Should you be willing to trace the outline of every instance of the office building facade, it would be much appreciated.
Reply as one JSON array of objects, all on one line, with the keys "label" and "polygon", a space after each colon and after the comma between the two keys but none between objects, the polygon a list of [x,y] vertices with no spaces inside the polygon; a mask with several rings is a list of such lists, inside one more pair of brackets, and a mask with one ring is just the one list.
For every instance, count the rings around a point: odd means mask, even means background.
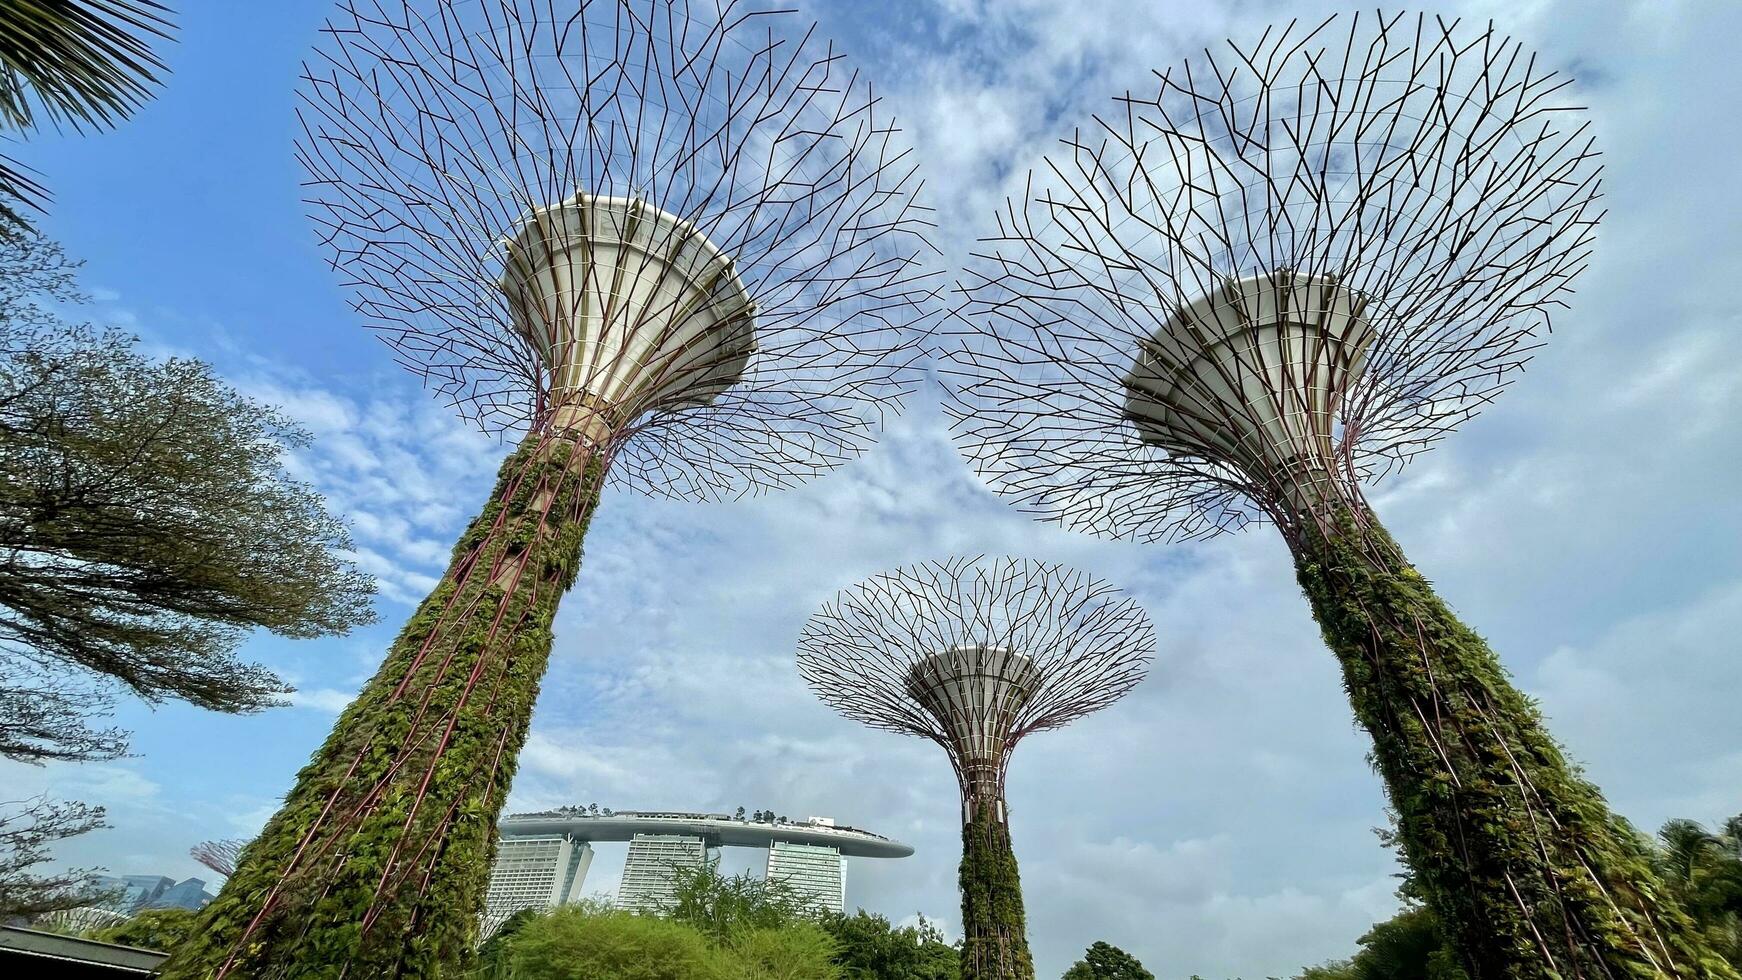
[{"label": "office building facade", "polygon": [[784,881],[805,902],[836,913],[843,912],[845,904],[846,862],[839,848],[775,840],[770,843],[765,873],[766,879]]},{"label": "office building facade", "polygon": [[543,835],[500,839],[486,897],[484,931],[487,935],[514,913],[526,908],[546,909],[579,900],[594,851],[589,843],[566,834]]},{"label": "office building facade", "polygon": [[618,907],[635,911],[659,912],[668,909],[675,901],[674,868],[699,868],[709,859],[707,838],[699,836],[659,834],[635,834],[630,841],[616,903]]}]

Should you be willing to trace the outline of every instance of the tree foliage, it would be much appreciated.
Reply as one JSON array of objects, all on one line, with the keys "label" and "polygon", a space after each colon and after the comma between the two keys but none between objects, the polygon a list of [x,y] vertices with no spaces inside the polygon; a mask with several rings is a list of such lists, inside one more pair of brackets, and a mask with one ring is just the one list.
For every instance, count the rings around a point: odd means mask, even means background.
[{"label": "tree foliage", "polygon": [[795,922],[815,919],[819,912],[787,882],[746,873],[722,877],[713,861],[694,867],[673,866],[673,902],[667,913],[672,918],[692,925],[716,942],[726,943],[742,933],[757,929],[777,929]]},{"label": "tree foliage", "polygon": [[[152,0],[0,0],[0,125],[13,132],[28,132],[45,124],[77,131],[108,128],[132,114],[148,97],[165,65],[150,48],[153,41],[170,38],[169,10]],[[48,194],[11,159],[0,156],[0,223],[17,229],[26,223],[11,205],[21,203],[39,208]]]},{"label": "tree foliage", "polygon": [[283,469],[285,453],[307,436],[279,413],[238,393],[197,360],[145,358],[133,337],[64,322],[51,305],[75,300],[72,263],[42,238],[0,236],[0,679],[0,754],[25,761],[107,758],[124,751],[123,733],[87,724],[108,709],[117,685],[151,702],[174,698],[219,711],[246,712],[275,704],[287,687],[263,667],[237,660],[235,650],[248,631],[262,627],[293,638],[337,633],[370,619],[371,583],[337,552],[350,546],[344,528],[312,490],[288,478]]},{"label": "tree foliage", "polygon": [[44,875],[37,870],[52,859],[51,844],[104,826],[104,809],[73,801],[56,801],[44,796],[0,804],[0,922],[15,917],[29,918],[47,913],[93,904],[105,896],[90,883],[91,869],[66,870]]},{"label": "tree foliage", "polygon": [[1396,837],[1421,893],[1452,938],[1467,972],[1479,980],[1534,980],[1554,976],[1657,976],[1676,963],[1673,975],[1691,980],[1736,980],[1737,972],[1716,952],[1658,880],[1645,840],[1610,810],[1600,793],[1568,762],[1544,726],[1535,705],[1514,687],[1488,645],[1454,616],[1369,513],[1343,512],[1329,526],[1304,530],[1296,551],[1297,574],[1328,644],[1339,660],[1355,715],[1374,740],[1374,758],[1396,815]]},{"label": "tree foliage", "polygon": [[851,915],[833,915],[823,919],[823,925],[835,939],[837,946],[837,963],[841,966],[845,980],[956,980],[960,975],[960,952],[945,941],[938,927],[922,917],[917,925],[896,927],[883,916],[860,910]]},{"label": "tree foliage", "polygon": [[186,939],[194,930],[198,914],[194,910],[179,908],[160,908],[140,911],[123,923],[94,933],[91,937],[99,941],[152,950],[167,951]]},{"label": "tree foliage", "polygon": [[1140,961],[1120,948],[1102,941],[1097,941],[1088,947],[1083,958],[1071,966],[1063,976],[1062,980],[1155,980],[1154,974],[1144,968]]}]

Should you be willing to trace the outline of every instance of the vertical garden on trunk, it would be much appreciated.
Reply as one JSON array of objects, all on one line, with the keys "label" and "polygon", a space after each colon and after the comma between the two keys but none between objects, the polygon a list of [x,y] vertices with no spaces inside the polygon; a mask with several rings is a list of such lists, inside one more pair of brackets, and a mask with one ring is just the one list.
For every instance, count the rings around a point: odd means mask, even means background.
[{"label": "vertical garden on trunk", "polygon": [[1026,923],[1019,871],[1007,823],[999,818],[997,801],[970,803],[970,817],[963,827],[963,851],[959,874],[963,913],[962,978],[995,978],[999,980],[1034,980],[1035,972],[1026,932]]},{"label": "vertical garden on trunk", "polygon": [[1374,760],[1396,814],[1396,836],[1416,882],[1461,951],[1473,978],[1602,977],[1692,977],[1733,980],[1738,974],[1712,951],[1651,868],[1649,847],[1563,755],[1531,701],[1515,688],[1486,642],[1456,618],[1368,510],[1342,509],[1324,522],[1303,521],[1296,550],[1297,577],[1341,669],[1355,715],[1374,740]]},{"label": "vertical garden on trunk", "polygon": [[284,806],[246,849],[220,897],[204,910],[193,939],[176,950],[162,973],[168,978],[209,976],[221,970],[253,979],[335,976],[432,977],[461,958],[476,936],[476,920],[448,910],[480,908],[495,842],[495,822],[524,741],[552,644],[551,626],[560,599],[576,578],[588,523],[598,501],[606,460],[570,437],[534,435],[504,462],[489,503],[461,536],[447,572],[401,631],[380,670],[365,686],[298,779]]}]

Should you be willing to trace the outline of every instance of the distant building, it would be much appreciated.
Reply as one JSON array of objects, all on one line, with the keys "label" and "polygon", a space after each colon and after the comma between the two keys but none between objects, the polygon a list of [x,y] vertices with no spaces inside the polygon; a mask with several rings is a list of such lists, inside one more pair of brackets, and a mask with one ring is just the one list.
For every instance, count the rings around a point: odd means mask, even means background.
[{"label": "distant building", "polygon": [[709,859],[708,841],[700,836],[648,834],[636,834],[631,838],[617,897],[617,907],[637,911],[663,911],[675,903],[674,868],[699,868]]},{"label": "distant building", "polygon": [[593,853],[588,841],[628,841],[629,848],[617,897],[618,907],[655,912],[672,904],[672,866],[698,867],[723,846],[768,848],[767,876],[788,881],[801,896],[835,912],[845,910],[846,857],[899,858],[913,854],[911,846],[819,816],[793,823],[760,810],[753,818],[722,813],[614,811],[567,807],[549,811],[510,815],[499,823],[500,842],[487,896],[483,933],[487,934],[514,912],[528,907],[545,908],[580,900]]},{"label": "distant building", "polygon": [[143,875],[111,876],[98,875],[92,879],[97,887],[115,893],[115,897],[101,906],[124,915],[131,915],[147,909],[166,908],[201,909],[215,897],[205,890],[205,883],[202,879],[190,878],[178,883],[171,877]]},{"label": "distant building", "polygon": [[566,833],[503,838],[499,843],[486,897],[486,933],[517,912],[526,908],[548,908],[577,901],[582,895],[582,887],[594,853],[591,845]]},{"label": "distant building", "polygon": [[783,880],[804,900],[836,913],[843,912],[845,903],[845,861],[838,848],[776,840],[770,844],[765,873],[767,880]]}]

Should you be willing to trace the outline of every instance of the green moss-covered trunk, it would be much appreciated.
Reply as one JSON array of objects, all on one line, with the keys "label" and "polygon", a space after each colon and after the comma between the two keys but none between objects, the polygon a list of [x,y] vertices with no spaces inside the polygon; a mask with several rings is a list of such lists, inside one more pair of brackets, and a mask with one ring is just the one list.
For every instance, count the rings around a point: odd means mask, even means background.
[{"label": "green moss-covered trunk", "polygon": [[1374,738],[1374,759],[1395,809],[1400,847],[1426,897],[1445,923],[1473,980],[1571,980],[1575,978],[1736,978],[1737,974],[1713,953],[1654,877],[1641,839],[1562,755],[1533,703],[1515,688],[1487,644],[1454,616],[1370,514],[1345,511],[1323,528],[1309,526],[1296,540],[1297,575],[1329,645],[1338,657],[1356,717]]},{"label": "green moss-covered trunk", "polygon": [[962,980],[1034,980],[1035,973],[1026,935],[1026,928],[1020,878],[1007,823],[1000,817],[1001,806],[997,800],[983,799],[969,804],[970,819],[964,825],[960,885],[963,909]]},{"label": "green moss-covered trunk", "polygon": [[166,978],[433,978],[452,975],[475,937],[496,838],[497,819],[525,736],[552,645],[551,625],[560,599],[576,578],[586,526],[597,502],[605,460],[565,440],[534,437],[507,459],[490,501],[459,542],[447,573],[400,633],[381,668],[347,709],[262,833],[244,852],[217,899],[203,911],[196,936],[176,950],[162,973]]}]

